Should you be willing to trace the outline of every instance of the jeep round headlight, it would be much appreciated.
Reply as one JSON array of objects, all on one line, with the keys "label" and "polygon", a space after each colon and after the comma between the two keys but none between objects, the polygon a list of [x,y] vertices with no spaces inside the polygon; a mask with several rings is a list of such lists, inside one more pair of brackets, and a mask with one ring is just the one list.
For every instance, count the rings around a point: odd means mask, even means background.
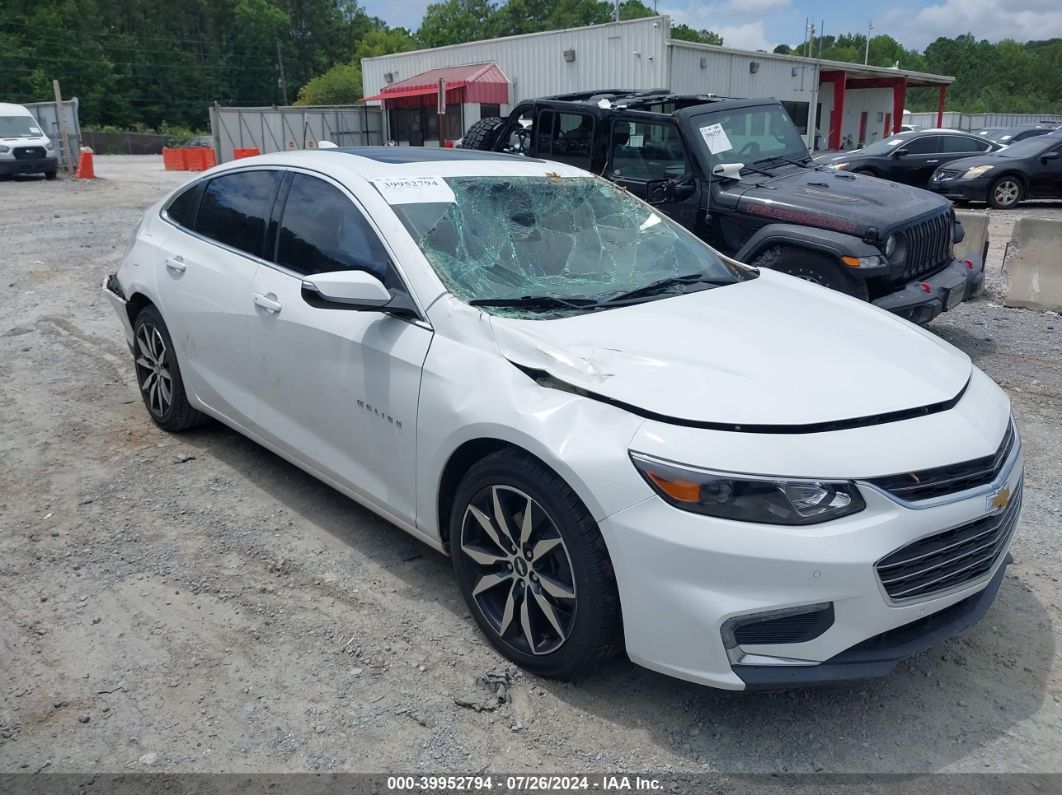
[{"label": "jeep round headlight", "polygon": [[653,490],[672,506],[683,510],[724,519],[777,525],[807,525],[819,523],[862,511],[867,505],[853,482],[760,477],[707,471],[687,467],[631,451],[631,460]]},{"label": "jeep round headlight", "polygon": [[906,256],[906,245],[905,240],[901,235],[895,234],[890,234],[886,241],[884,252],[886,257],[892,265],[898,264],[902,263]]}]

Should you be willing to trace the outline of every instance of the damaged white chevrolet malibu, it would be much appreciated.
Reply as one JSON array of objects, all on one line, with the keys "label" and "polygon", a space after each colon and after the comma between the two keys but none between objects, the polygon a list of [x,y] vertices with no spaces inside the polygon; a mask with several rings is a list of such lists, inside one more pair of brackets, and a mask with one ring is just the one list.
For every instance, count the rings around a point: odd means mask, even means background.
[{"label": "damaged white chevrolet malibu", "polygon": [[464,597],[487,639],[507,658],[542,676],[573,677],[623,649],[635,663],[685,679],[727,689],[796,685],[884,675],[900,660],[974,623],[987,611],[1001,583],[1020,510],[1023,472],[1021,446],[1005,394],[962,353],[924,330],[837,292],[726,259],[631,193],[567,165],[491,153],[392,147],[283,153],[236,161],[200,175],[145,213],[119,269],[103,286],[123,323],[145,405],[159,427],[178,432],[215,417],[450,556]]}]

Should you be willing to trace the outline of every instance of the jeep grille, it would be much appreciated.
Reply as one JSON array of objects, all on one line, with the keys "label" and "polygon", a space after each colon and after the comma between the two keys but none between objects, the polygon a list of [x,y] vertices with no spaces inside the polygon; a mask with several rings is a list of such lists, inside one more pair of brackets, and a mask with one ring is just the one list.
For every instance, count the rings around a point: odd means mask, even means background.
[{"label": "jeep grille", "polygon": [[903,268],[903,279],[907,281],[929,274],[944,265],[951,255],[952,249],[952,216],[950,210],[945,210],[939,214],[906,227],[897,232],[905,240],[907,253]]}]

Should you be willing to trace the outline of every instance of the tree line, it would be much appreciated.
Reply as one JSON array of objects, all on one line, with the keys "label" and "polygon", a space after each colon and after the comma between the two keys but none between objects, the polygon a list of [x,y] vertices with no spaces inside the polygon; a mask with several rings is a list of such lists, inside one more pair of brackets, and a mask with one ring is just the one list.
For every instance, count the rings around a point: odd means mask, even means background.
[{"label": "tree line", "polygon": [[[489,38],[610,22],[614,4],[603,0],[446,0],[429,5],[417,30],[391,26],[367,13],[355,0],[5,0],[0,26],[0,101],[33,102],[52,98],[51,80],[59,79],[66,97],[79,96],[84,126],[129,129],[205,128],[208,105],[334,104],[355,102],[362,94],[360,58]],[[988,43],[965,35],[938,39],[921,52],[907,49],[887,35],[870,39],[870,63],[957,76],[947,107],[963,111],[1062,112],[1062,40]],[[781,45],[776,52],[809,52],[830,59],[862,63],[866,38],[859,34],[817,38],[809,45]],[[712,31],[672,25],[673,38],[723,45],[723,39]],[[620,9],[621,20],[652,16],[654,9],[640,0],[623,0]],[[935,97],[912,92],[909,108],[935,108]]]}]

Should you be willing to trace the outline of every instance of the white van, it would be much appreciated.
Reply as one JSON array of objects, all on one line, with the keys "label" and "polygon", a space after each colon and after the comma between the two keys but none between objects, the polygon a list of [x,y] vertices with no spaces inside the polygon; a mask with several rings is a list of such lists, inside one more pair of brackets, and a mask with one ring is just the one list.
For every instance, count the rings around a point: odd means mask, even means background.
[{"label": "white van", "polygon": [[0,103],[0,177],[18,174],[43,173],[47,179],[54,179],[58,171],[58,161],[54,144],[45,134],[32,114],[23,106],[14,104]]}]

